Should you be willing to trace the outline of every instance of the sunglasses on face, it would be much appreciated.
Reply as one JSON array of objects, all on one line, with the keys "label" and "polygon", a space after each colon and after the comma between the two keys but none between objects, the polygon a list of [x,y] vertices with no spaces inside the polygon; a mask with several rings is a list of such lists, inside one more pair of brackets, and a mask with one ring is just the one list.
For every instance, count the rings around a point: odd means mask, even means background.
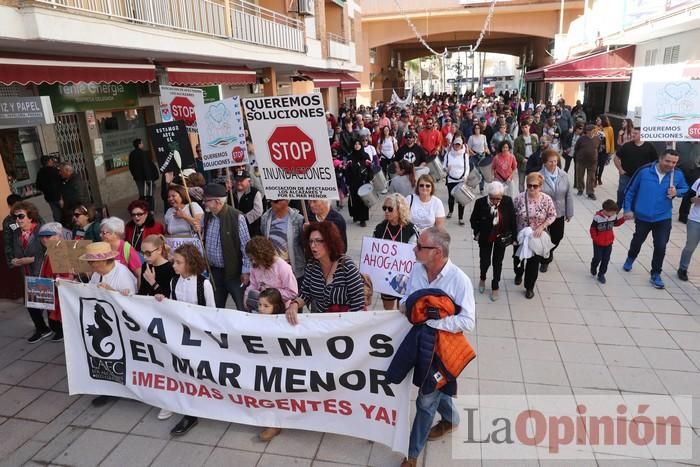
[{"label": "sunglasses on face", "polygon": [[527,188],[530,188],[535,189],[540,187],[540,185],[538,184],[527,184]]},{"label": "sunglasses on face", "polygon": [[147,213],[143,212],[132,212],[131,215],[133,217],[140,217],[145,215]]},{"label": "sunglasses on face", "polygon": [[391,206],[382,206],[382,210],[385,212],[393,212],[394,208]]},{"label": "sunglasses on face", "polygon": [[27,217],[26,214],[22,213],[18,213],[20,214],[14,214],[13,216],[15,219],[22,220],[26,218]]},{"label": "sunglasses on face", "polygon": [[433,186],[430,184],[418,184],[419,188],[430,188]]},{"label": "sunglasses on face", "polygon": [[148,258],[149,257],[155,252],[159,250],[157,249],[155,249],[150,251],[146,250],[142,250],[142,252],[144,255],[144,256]]},{"label": "sunglasses on face", "polygon": [[437,249],[437,247],[433,246],[429,246],[421,245],[420,243],[416,243],[415,248],[417,251],[421,251],[427,249]]}]

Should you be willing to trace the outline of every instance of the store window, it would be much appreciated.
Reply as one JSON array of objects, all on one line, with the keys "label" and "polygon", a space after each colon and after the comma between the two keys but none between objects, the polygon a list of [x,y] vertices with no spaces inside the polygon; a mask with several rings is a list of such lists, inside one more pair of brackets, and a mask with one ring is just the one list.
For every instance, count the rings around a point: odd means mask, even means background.
[{"label": "store window", "polygon": [[608,112],[614,114],[625,116],[629,113],[627,108],[628,104],[630,88],[630,82],[613,82],[611,84],[610,99]]},{"label": "store window", "polygon": [[25,128],[0,130],[0,154],[4,168],[7,174],[12,192],[24,197],[29,197],[36,194],[35,185],[36,175],[40,167],[41,146],[35,127]]},{"label": "store window", "polygon": [[138,138],[142,139],[146,151],[148,151],[148,141],[146,129],[145,115],[142,109],[130,109],[114,111],[95,111],[95,118],[98,123],[102,142],[105,165],[107,172],[119,171],[128,167],[128,157],[133,148],[133,141]]}]

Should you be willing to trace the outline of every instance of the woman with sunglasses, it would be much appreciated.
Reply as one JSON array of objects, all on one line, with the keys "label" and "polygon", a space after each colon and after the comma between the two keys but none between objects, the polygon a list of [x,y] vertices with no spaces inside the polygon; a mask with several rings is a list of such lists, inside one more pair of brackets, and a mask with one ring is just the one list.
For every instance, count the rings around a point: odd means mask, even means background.
[{"label": "woman with sunglasses", "polygon": [[[375,228],[373,236],[377,238],[412,244],[416,244],[419,233],[416,227],[410,220],[410,211],[405,198],[399,194],[395,193],[387,196],[384,200],[382,208],[384,215],[384,221],[380,222]],[[383,305],[385,310],[393,310],[398,309],[397,297],[390,295],[381,294]]]},{"label": "woman with sunglasses", "polygon": [[505,194],[505,186],[497,180],[485,186],[488,195],[476,200],[470,219],[470,223],[473,231],[474,239],[478,241],[480,262],[480,281],[478,287],[479,293],[484,293],[486,276],[489,268],[493,264],[493,277],[491,283],[491,292],[490,297],[491,301],[496,301],[499,296],[499,284],[501,276],[502,264],[506,248],[514,242],[517,230],[513,199]]},{"label": "woman with sunglasses", "polygon": [[[19,269],[24,276],[40,276],[45,250],[39,235],[40,225],[38,210],[34,204],[24,201],[19,201],[12,206],[11,214],[17,227],[14,231],[12,246],[12,257],[10,261],[10,267]],[[44,318],[44,310],[36,308],[27,308],[35,327],[35,333],[26,341],[30,343],[36,343],[52,335],[51,331]]]},{"label": "woman with sunglasses", "polygon": [[115,217],[109,217],[101,221],[100,226],[100,233],[101,241],[109,244],[113,251],[117,253],[116,260],[128,268],[136,278],[140,276],[142,261],[138,251],[129,242],[124,240],[125,228],[125,223],[121,218]]},{"label": "woman with sunglasses", "polygon": [[[514,204],[518,230],[518,234],[526,228],[531,228],[533,237],[538,238],[542,236],[543,232],[556,220],[557,214],[555,204],[550,196],[542,192],[542,186],[545,182],[542,173],[534,172],[527,175],[526,180],[527,190],[517,196],[514,200]],[[539,266],[544,259],[541,255],[534,254],[525,260],[514,254],[515,285],[521,285],[524,276],[526,293],[525,297],[529,299],[534,298],[534,288],[538,276]]]},{"label": "woman with sunglasses", "polygon": [[80,204],[74,207],[72,217],[74,228],[72,232],[72,238],[76,240],[81,240],[100,241],[100,227],[99,222],[95,222],[97,213],[96,208],[92,205],[84,205]]},{"label": "woman with sunglasses", "polygon": [[144,200],[134,200],[129,204],[128,209],[131,219],[126,225],[125,232],[125,239],[137,250],[141,251],[144,239],[152,235],[165,235],[165,227],[160,223],[155,220],[153,215],[149,210],[149,203]]},{"label": "woman with sunglasses", "polygon": [[417,182],[415,192],[406,198],[411,214],[410,218],[415,225],[420,231],[433,226],[444,227],[445,223],[445,212],[443,202],[434,195],[435,189],[434,179],[428,173],[420,176]]},{"label": "woman with sunglasses", "polygon": [[175,273],[172,264],[169,260],[170,254],[170,249],[167,244],[165,238],[162,234],[153,234],[148,236],[142,241],[141,250],[144,260],[139,278],[139,282],[138,295],[154,296],[157,294],[162,294],[166,296],[170,296],[170,285]]}]

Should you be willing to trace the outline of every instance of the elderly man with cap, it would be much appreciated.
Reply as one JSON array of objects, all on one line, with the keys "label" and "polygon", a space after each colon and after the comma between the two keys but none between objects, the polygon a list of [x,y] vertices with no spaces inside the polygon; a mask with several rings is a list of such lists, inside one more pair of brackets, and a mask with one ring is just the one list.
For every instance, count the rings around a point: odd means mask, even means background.
[{"label": "elderly man with cap", "polygon": [[249,283],[250,261],[245,251],[246,244],[250,239],[246,218],[239,210],[227,204],[227,194],[226,189],[223,185],[215,184],[207,184],[204,189],[204,201],[207,212],[202,223],[205,254],[211,269],[211,279],[215,289],[215,300],[217,308],[224,308],[229,294],[233,298],[237,309],[244,310],[244,304],[243,299],[245,286]]},{"label": "elderly man with cap", "polygon": [[264,196],[258,189],[251,185],[251,178],[249,172],[245,170],[240,170],[234,173],[234,181],[235,191],[233,194],[233,206],[237,209],[244,215],[247,223],[250,236],[261,235],[261,217],[264,211]]}]

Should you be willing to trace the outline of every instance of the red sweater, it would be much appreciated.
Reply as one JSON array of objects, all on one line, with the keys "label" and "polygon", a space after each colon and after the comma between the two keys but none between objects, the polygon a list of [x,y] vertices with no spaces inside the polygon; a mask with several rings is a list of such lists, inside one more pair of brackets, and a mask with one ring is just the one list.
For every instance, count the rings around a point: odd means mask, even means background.
[{"label": "red sweater", "polygon": [[615,216],[607,216],[603,210],[599,210],[594,216],[590,229],[590,234],[593,241],[594,245],[606,247],[612,245],[614,241],[614,236],[613,227],[621,226],[624,222],[624,218]]}]

